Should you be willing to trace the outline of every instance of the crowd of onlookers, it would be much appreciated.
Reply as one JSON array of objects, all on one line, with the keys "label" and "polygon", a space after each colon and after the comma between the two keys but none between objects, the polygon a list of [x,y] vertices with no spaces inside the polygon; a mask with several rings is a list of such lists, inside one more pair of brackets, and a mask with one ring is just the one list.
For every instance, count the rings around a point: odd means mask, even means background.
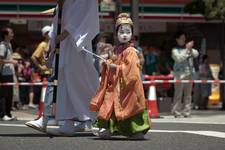
[{"label": "crowd of onlookers", "polygon": [[[31,83],[36,82],[40,82],[41,80],[41,76],[36,67],[35,68],[30,58],[31,57],[30,55],[26,55],[26,49],[23,50],[22,48],[16,48],[19,49],[15,52],[13,54],[14,59],[18,60],[18,64],[16,65],[15,66],[15,74],[18,82],[27,82]],[[33,108],[37,108],[37,104],[39,104],[39,100],[41,89],[41,87],[39,86],[31,86],[21,85],[18,87],[18,94],[15,93],[16,91],[15,92],[14,90],[14,94],[19,96],[19,101],[15,101],[14,105],[13,106],[14,109],[22,109]]]},{"label": "crowd of onlookers", "polygon": [[[6,27],[1,30],[2,42],[1,40],[0,47],[0,82],[3,83],[22,82],[26,82],[30,83],[43,81],[41,76],[40,72],[33,64],[31,60],[31,56],[32,52],[25,47],[19,47],[19,46],[14,49],[12,48],[11,41],[14,35],[13,31],[10,27]],[[17,85],[13,86],[0,86],[0,119],[5,120],[12,120],[16,118],[11,114],[11,110],[23,109],[34,109],[38,108],[38,105],[40,100],[41,90],[42,86],[22,85]]]},{"label": "crowd of onlookers", "polygon": [[[185,32],[177,31],[179,32],[175,33],[182,37],[181,38],[184,42],[182,46],[177,45],[180,37],[174,37],[173,42],[169,43],[163,42],[161,47],[159,48],[144,45],[140,46],[137,43],[138,40],[137,37],[133,39],[134,46],[137,50],[137,54],[141,62],[142,74],[153,75],[169,75],[174,74],[174,64],[177,58],[173,58],[173,49],[177,47],[180,49],[185,49],[185,45],[186,37],[183,38],[182,36],[186,36]],[[203,80],[209,80],[214,79],[211,72],[209,65],[208,56],[200,53],[197,57],[192,60],[191,64],[188,62],[191,60],[187,60],[187,62],[181,62],[184,60],[177,60],[179,64],[187,63],[187,65],[192,65],[194,72],[191,71],[190,79]],[[208,98],[211,93],[211,84],[195,84],[193,89],[191,90],[192,94],[192,101],[193,103],[192,108],[197,109],[207,109]],[[98,41],[97,46],[97,54],[98,54],[106,59],[109,57],[113,50],[113,46],[111,43],[110,38],[103,34]],[[166,95],[172,97],[174,96],[174,85],[172,85],[169,91]],[[194,42],[190,40],[191,48],[194,46]],[[97,68],[101,66],[101,61],[97,66]],[[191,67],[185,65],[182,67]],[[176,57],[184,57],[180,55]],[[184,79],[183,77],[178,79]]]},{"label": "crowd of onlookers", "polygon": [[[137,56],[139,57],[139,64],[142,71],[141,72],[142,74],[155,75],[160,75],[158,74],[167,75],[173,73],[173,69],[174,61],[172,58],[172,51],[167,49],[163,49],[166,47],[163,47],[160,49],[149,46],[139,46],[137,40],[138,42],[138,37],[134,37],[133,41],[133,45],[136,49]],[[29,50],[24,47],[17,47],[12,54],[12,58],[18,62],[14,66],[15,70],[15,74],[13,74],[13,82],[27,82],[31,83],[35,82],[39,82],[43,80],[41,73],[38,68],[34,65],[31,59],[32,50]],[[14,86],[12,109],[24,109],[33,108],[31,109],[37,108],[40,100],[41,90],[42,86],[29,86],[21,85],[19,86]],[[210,85],[206,84],[207,85],[195,85],[194,91],[198,93],[202,93],[202,100],[198,95],[194,94],[194,108],[207,109],[207,105],[208,99],[207,101],[210,91]],[[112,54],[113,46],[112,42],[108,40],[108,37],[103,35],[98,37],[95,52],[98,56],[99,55],[105,59],[109,58]],[[202,55],[199,59],[199,64],[194,66],[197,72],[197,79],[213,79],[208,63],[208,59],[207,55]],[[101,72],[101,65],[102,61],[97,59],[96,58],[95,65],[98,71]]]}]

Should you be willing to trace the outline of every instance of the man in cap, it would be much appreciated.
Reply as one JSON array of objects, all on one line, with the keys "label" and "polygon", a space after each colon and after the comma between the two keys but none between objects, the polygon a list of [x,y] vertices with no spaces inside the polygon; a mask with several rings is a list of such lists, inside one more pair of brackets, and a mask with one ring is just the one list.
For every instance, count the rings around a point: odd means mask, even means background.
[{"label": "man in cap", "polygon": [[[37,48],[33,54],[31,58],[35,65],[39,68],[41,72],[43,77],[49,77],[51,73],[51,69],[46,66],[47,61],[48,57],[49,47],[50,38],[49,38],[48,34],[51,29],[51,27],[50,26],[46,26],[42,28],[42,35],[44,38],[44,40],[39,44]],[[52,103],[53,99],[53,88],[52,86],[48,86],[46,92],[44,103],[44,110],[43,114],[38,120],[30,121],[29,121],[25,123],[27,126],[40,131],[45,132],[46,130],[48,121],[50,117],[54,116],[54,113],[52,113],[51,108]],[[49,80],[51,83],[53,79],[52,75],[49,79]]]},{"label": "man in cap", "polygon": [[51,72],[51,71],[47,66],[46,68],[46,64],[49,48],[49,38],[48,34],[51,28],[50,26],[46,26],[42,28],[41,33],[42,31],[42,35],[44,38],[44,40],[39,44],[34,53],[33,53],[31,58],[34,63],[38,68],[41,72],[42,75],[45,76],[49,76]]}]

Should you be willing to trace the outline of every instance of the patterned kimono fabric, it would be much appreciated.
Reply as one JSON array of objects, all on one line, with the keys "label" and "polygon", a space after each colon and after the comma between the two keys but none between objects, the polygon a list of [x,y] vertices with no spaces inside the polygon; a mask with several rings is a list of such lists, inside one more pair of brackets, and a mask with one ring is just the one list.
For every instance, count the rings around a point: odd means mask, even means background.
[{"label": "patterned kimono fabric", "polygon": [[138,65],[138,58],[136,54],[135,49],[128,44],[121,44],[114,49],[114,58],[110,61],[115,64],[117,64],[115,68],[108,67],[106,64],[103,65],[101,82],[98,90],[96,94],[93,98],[90,104],[90,111],[98,111],[98,118],[96,123],[96,127],[108,129],[112,134],[128,136],[141,132],[145,134],[150,128],[150,120],[147,115],[145,101],[144,93],[142,83],[140,76],[140,71]]}]

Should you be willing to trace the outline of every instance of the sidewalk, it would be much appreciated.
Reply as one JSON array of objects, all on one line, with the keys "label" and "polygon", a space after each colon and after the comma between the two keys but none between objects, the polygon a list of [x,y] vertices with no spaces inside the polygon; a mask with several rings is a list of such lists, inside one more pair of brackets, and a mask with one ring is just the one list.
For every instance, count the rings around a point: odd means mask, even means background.
[{"label": "sidewalk", "polygon": [[192,114],[191,117],[187,118],[174,118],[174,116],[170,114],[161,114],[160,117],[162,118],[153,118],[152,120],[153,124],[154,122],[161,123],[189,123],[206,124],[224,124],[225,126],[225,111],[217,110],[201,110],[195,111],[197,110],[192,110]]},{"label": "sidewalk", "polygon": [[[152,118],[152,122],[161,123],[187,123],[212,124],[225,124],[225,111],[215,110],[199,110],[201,111],[192,110],[192,116],[189,118],[174,118],[174,116],[169,113],[162,113],[160,114],[160,118]],[[19,119],[17,120],[22,120],[26,121],[29,120],[33,120],[37,118],[37,114],[38,110],[20,110],[18,111],[14,111],[12,112],[14,116],[15,116]]]},{"label": "sidewalk", "polygon": [[17,117],[18,120],[28,121],[29,120],[33,120],[37,118],[38,117],[37,113],[38,115],[38,109],[29,109],[25,110],[20,110],[12,111],[13,116]]}]

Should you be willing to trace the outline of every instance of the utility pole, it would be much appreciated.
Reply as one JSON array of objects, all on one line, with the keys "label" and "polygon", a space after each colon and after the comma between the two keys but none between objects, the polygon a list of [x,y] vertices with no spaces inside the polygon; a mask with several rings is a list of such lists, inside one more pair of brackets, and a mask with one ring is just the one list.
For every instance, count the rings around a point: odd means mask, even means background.
[{"label": "utility pole", "polygon": [[[139,0],[130,0],[131,6],[131,17],[133,21],[134,25],[134,35],[139,37]],[[139,40],[138,43],[139,45]]]},{"label": "utility pole", "polygon": [[115,0],[116,4],[115,19],[119,14],[120,13],[122,12],[122,0]]},{"label": "utility pole", "polygon": [[[122,0],[114,0],[116,4],[116,8],[113,18],[114,16],[114,25],[116,24],[117,17],[122,11]],[[116,31],[115,26],[114,27],[114,32],[115,30],[113,37],[114,35],[114,43],[117,44],[117,35]]]},{"label": "utility pole", "polygon": [[[222,75],[223,79],[222,77],[223,81],[225,78],[225,65],[224,67],[225,63],[224,61],[225,55],[224,57],[225,53],[225,44],[224,46],[225,42],[225,36],[224,38],[225,30],[225,18],[223,15],[222,18],[222,25],[221,34],[222,32],[221,39],[221,53],[222,67],[221,65],[222,69],[221,67],[222,71]],[[221,90],[220,94],[221,92],[222,109],[225,110],[225,93],[224,95],[225,89],[225,85],[223,84],[222,83],[220,88],[221,88],[220,92]]]}]

